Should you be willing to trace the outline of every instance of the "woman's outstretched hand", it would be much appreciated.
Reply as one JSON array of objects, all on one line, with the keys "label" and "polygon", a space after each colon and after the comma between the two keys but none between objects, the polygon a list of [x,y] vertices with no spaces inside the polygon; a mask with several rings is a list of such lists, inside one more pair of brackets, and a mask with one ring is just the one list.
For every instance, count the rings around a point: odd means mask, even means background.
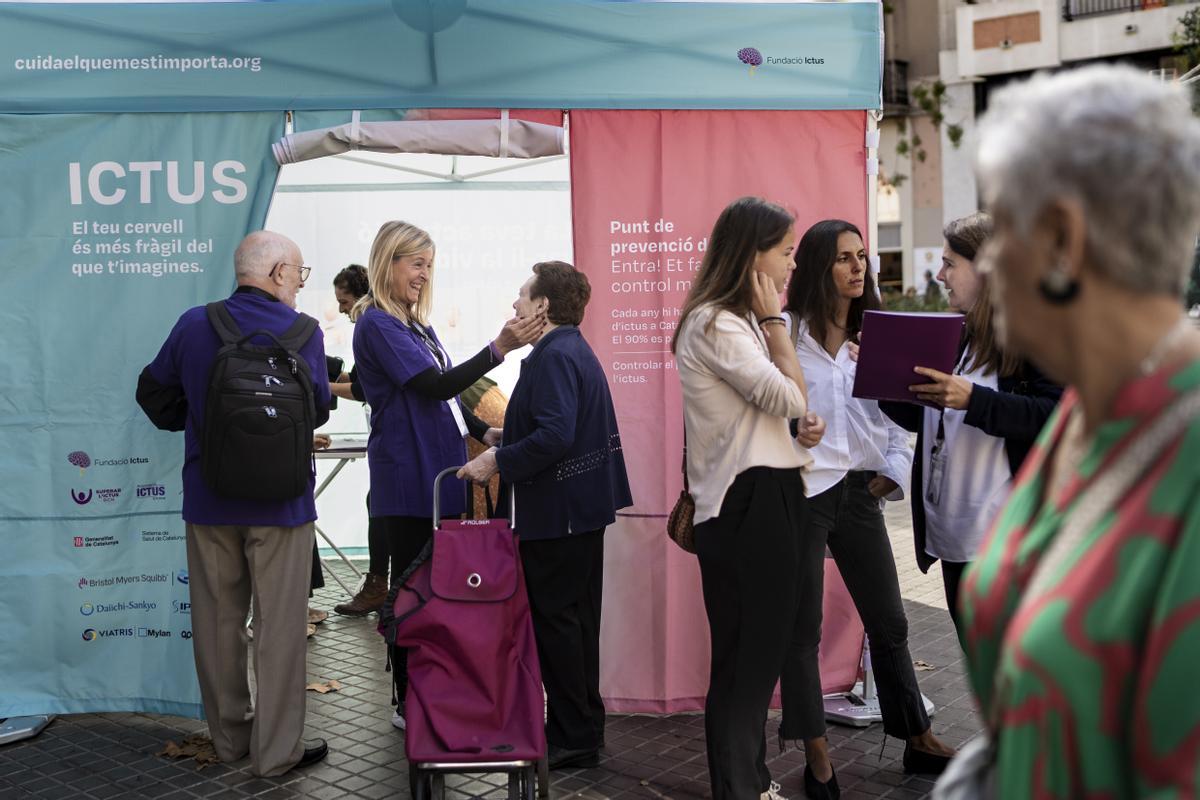
[{"label": "woman's outstretched hand", "polygon": [[507,321],[494,341],[495,346],[502,354],[506,354],[539,339],[546,325],[547,320],[544,313],[529,317],[515,317]]}]

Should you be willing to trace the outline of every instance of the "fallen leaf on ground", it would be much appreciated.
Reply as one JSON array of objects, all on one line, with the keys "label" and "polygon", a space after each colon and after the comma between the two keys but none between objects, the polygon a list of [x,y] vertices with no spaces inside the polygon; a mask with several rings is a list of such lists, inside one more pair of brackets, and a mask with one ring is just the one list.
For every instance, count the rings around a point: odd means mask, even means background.
[{"label": "fallen leaf on ground", "polygon": [[344,687],[338,680],[331,680],[326,682],[317,682],[311,683],[306,686],[306,690],[313,691],[323,694],[333,691],[337,691]]},{"label": "fallen leaf on ground", "polygon": [[917,659],[913,663],[914,667],[916,671],[930,671],[936,669],[936,667],[922,660]]},{"label": "fallen leaf on ground", "polygon": [[211,764],[215,764],[219,762],[210,738],[201,734],[193,734],[184,738],[181,743],[177,743],[173,740],[168,740],[163,749],[157,755],[173,759],[193,758],[198,765],[197,769],[202,769]]}]

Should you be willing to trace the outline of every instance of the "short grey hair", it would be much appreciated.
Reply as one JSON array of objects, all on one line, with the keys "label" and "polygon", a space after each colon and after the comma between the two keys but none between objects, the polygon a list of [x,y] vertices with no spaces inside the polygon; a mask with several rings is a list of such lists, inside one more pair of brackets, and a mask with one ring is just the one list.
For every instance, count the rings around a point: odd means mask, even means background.
[{"label": "short grey hair", "polygon": [[291,257],[291,251],[295,246],[291,240],[279,234],[269,231],[255,231],[244,238],[235,252],[234,259],[235,275],[237,279],[261,279],[267,277],[276,264],[288,261]]},{"label": "short grey hair", "polygon": [[1029,233],[1036,218],[1056,199],[1073,199],[1085,210],[1088,254],[1094,269],[1115,283],[1134,292],[1181,295],[1186,284],[1200,225],[1200,122],[1192,113],[1186,90],[1127,67],[1100,65],[1050,75],[1042,74],[997,91],[980,123],[976,164],[987,207],[1011,217],[1020,233]]}]

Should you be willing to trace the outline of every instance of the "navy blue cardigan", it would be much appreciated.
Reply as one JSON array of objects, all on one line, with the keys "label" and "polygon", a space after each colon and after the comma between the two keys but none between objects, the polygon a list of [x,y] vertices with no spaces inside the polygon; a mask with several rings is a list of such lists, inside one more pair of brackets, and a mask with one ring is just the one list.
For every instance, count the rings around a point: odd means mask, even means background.
[{"label": "navy blue cardigan", "polygon": [[576,326],[562,326],[546,334],[522,362],[520,376],[506,410],[502,444],[495,455],[502,480],[516,490],[516,531],[524,541],[550,539],[601,529],[615,521],[615,511],[633,505],[613,403],[603,368]]},{"label": "navy blue cardigan", "polygon": [[[998,379],[998,391],[977,384],[972,388],[964,422],[990,435],[1003,439],[1007,458],[1012,474],[1016,475],[1043,427],[1059,401],[1063,389],[1046,378],[1028,362],[1022,362],[1015,375]],[[925,551],[926,538],[922,457],[924,406],[900,402],[880,402],[880,408],[898,425],[918,434],[912,472],[910,494],[916,562],[924,574],[937,560]],[[952,462],[947,468],[954,469]]]}]

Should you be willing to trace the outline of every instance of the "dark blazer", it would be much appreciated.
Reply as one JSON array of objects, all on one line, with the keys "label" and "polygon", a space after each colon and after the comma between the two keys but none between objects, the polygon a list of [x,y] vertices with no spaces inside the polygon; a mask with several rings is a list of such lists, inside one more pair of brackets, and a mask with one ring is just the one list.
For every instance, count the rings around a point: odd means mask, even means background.
[{"label": "dark blazer", "polygon": [[[989,435],[1002,438],[1012,474],[1016,475],[1043,427],[1057,404],[1062,393],[1062,387],[1050,381],[1028,362],[1022,362],[1015,376],[998,378],[998,390],[974,385],[966,412],[965,422]],[[881,409],[897,424],[918,434],[909,494],[912,508],[913,528],[917,563],[922,572],[926,572],[938,560],[925,552],[926,538],[922,458],[924,406],[900,402],[880,402]],[[953,469],[953,463],[949,463],[946,468]]]},{"label": "dark blazer", "polygon": [[611,396],[602,366],[576,326],[563,326],[545,335],[521,364],[521,373],[506,410],[502,444],[495,455],[502,480],[515,489],[516,501],[516,531],[524,541],[549,539],[598,530],[614,522],[616,510],[633,505]]}]

